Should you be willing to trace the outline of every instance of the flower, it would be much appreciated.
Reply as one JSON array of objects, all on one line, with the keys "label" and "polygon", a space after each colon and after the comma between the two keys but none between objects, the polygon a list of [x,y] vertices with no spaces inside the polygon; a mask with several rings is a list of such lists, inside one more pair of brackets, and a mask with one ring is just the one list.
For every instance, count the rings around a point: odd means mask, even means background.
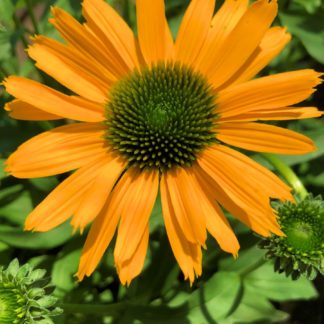
[{"label": "flower", "polygon": [[274,210],[270,207],[270,199],[292,200],[289,187],[269,171],[241,153],[228,146],[234,146],[252,151],[291,154],[302,154],[316,150],[313,143],[309,138],[295,132],[256,121],[300,119],[321,116],[315,107],[291,107],[309,97],[320,80],[320,74],[309,69],[278,74],[251,80],[254,76],[276,56],[291,39],[282,27],[270,27],[277,13],[277,1],[260,0],[249,6],[247,0],[227,0],[214,16],[215,0],[192,0],[185,14],[175,42],[171,35],[165,15],[164,0],[136,0],[138,38],[110,5],[101,0],[83,0],[83,13],[86,22],[81,24],[60,8],[52,8],[54,18],[50,20],[65,40],[66,44],[38,35],[27,52],[37,66],[75,94],[67,95],[35,81],[21,77],[11,76],[4,81],[5,89],[16,98],[4,107],[13,118],[27,120],[53,120],[67,118],[80,122],[59,127],[39,135],[23,144],[7,159],[7,171],[19,178],[42,177],[77,170],[59,185],[27,218],[25,228],[29,230],[48,231],[72,217],[71,224],[82,231],[88,224],[92,223],[82,254],[77,275],[80,280],[92,274],[117,230],[114,258],[121,283],[128,284],[141,272],[149,240],[149,219],[151,211],[160,191],[165,228],[175,257],[186,279],[192,281],[201,274],[202,251],[209,231],[224,251],[237,255],[239,244],[220,206],[224,207],[243,223],[262,236],[282,235]]},{"label": "flower", "polygon": [[4,324],[7,323],[18,323],[22,324],[39,323],[55,323],[49,318],[58,315],[62,313],[62,309],[58,307],[54,307],[57,301],[57,298],[51,295],[50,290],[53,291],[52,287],[48,286],[49,280],[44,278],[46,271],[42,269],[34,269],[27,263],[20,267],[18,259],[14,259],[6,269],[0,266],[0,322]]},{"label": "flower", "polygon": [[323,275],[324,273],[324,255],[323,251],[324,245],[324,203],[321,196],[314,197],[311,194],[302,201],[295,203],[288,202],[278,203],[276,207],[278,216],[278,221],[285,236],[279,237],[275,235],[265,238],[260,242],[259,246],[267,251],[266,258],[275,260],[274,267],[275,271],[281,272],[285,272],[286,276],[290,276],[294,279],[298,279],[302,275],[311,280],[315,279],[318,272]]}]

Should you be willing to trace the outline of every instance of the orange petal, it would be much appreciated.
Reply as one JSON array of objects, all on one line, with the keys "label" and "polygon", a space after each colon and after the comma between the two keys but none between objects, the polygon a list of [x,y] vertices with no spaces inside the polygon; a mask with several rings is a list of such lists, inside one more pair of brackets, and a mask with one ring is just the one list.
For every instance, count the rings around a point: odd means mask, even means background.
[{"label": "orange petal", "polygon": [[200,276],[202,271],[201,266],[202,260],[202,256],[200,244],[192,243],[185,238],[182,228],[177,221],[177,217],[173,208],[171,200],[170,193],[168,189],[168,185],[165,179],[164,173],[162,176],[160,185],[163,215],[165,226],[172,250],[177,261],[184,275],[185,279],[189,279],[192,284],[196,276]]},{"label": "orange petal", "polygon": [[[226,194],[239,207],[232,216],[238,217],[243,222],[261,235],[269,235],[271,230],[274,233],[281,233],[278,223],[277,225],[276,217],[270,205],[269,195],[261,189],[263,187],[258,186],[258,182],[254,183],[242,173],[242,169],[236,165],[228,164],[228,158],[223,158],[223,155],[218,153],[217,149],[216,145],[211,148],[205,150],[201,155],[198,162],[202,169],[215,181],[216,185],[211,186],[217,190],[223,190]],[[245,212],[245,215],[241,213],[242,208]],[[227,203],[231,209],[233,209],[231,205]],[[214,197],[218,200],[220,198]]]},{"label": "orange petal", "polygon": [[9,158],[6,163],[8,165],[6,170],[16,177],[21,178],[28,178],[43,177],[58,174],[82,167],[92,161],[101,156],[106,155],[107,149],[105,145],[103,137],[104,131],[103,126],[99,124],[85,123],[62,126],[36,136],[21,145]]},{"label": "orange petal", "polygon": [[177,37],[175,45],[175,56],[176,60],[189,65],[193,63],[199,54],[207,36],[210,26],[211,19],[214,11],[215,4],[215,0],[192,0],[183,18]]},{"label": "orange petal", "polygon": [[219,244],[222,250],[231,253],[235,256],[238,254],[239,247],[240,247],[236,237],[217,202],[214,199],[214,193],[209,191],[208,193],[208,187],[202,187],[197,179],[196,169],[198,165],[194,165],[191,170],[196,182],[192,195],[198,198],[202,213],[206,220],[206,226],[208,231],[216,240]]},{"label": "orange petal", "polygon": [[137,23],[138,29],[138,36],[141,49],[143,55],[147,64],[149,64],[160,61],[171,59],[173,54],[173,42],[170,30],[165,15],[165,9],[164,0],[136,0]]},{"label": "orange petal", "polygon": [[106,53],[115,60],[117,64],[121,66],[123,74],[139,66],[137,51],[136,40],[132,30],[130,28],[126,23],[111,6],[102,0],[83,0],[83,15],[87,21],[87,25],[93,33],[102,40],[103,48]]},{"label": "orange petal", "polygon": [[113,82],[110,80],[105,80],[104,74],[100,70],[93,60],[90,60],[80,54],[80,52],[71,47],[61,44],[58,42],[42,36],[34,38],[34,43],[28,50],[29,56],[35,60],[37,67],[80,96],[99,103],[104,103],[107,99],[109,85]]},{"label": "orange petal", "polygon": [[221,117],[225,118],[252,111],[259,111],[289,106],[300,102],[306,99],[315,91],[314,87],[321,83],[320,74],[310,69],[302,70],[277,74],[264,77],[253,80],[240,84],[232,86],[218,93],[217,104]]},{"label": "orange petal", "polygon": [[95,64],[100,66],[103,76],[109,80],[115,81],[119,76],[125,73],[126,68],[124,64],[118,60],[118,57],[106,50],[103,41],[98,38],[86,25],[82,25],[75,19],[63,10],[55,7],[52,10],[53,18],[49,20],[59,32],[63,38],[67,41],[68,45],[74,47],[82,55],[90,61],[95,61]]},{"label": "orange petal", "polygon": [[141,238],[137,248],[131,258],[124,262],[120,263],[116,263],[117,270],[120,280],[123,285],[127,284],[129,286],[131,282],[135,277],[139,275],[143,268],[149,240],[149,230],[148,226],[144,229],[144,233]]},{"label": "orange petal", "polygon": [[150,215],[157,197],[158,189],[159,173],[156,171],[147,171],[140,172],[135,169],[129,169],[127,172],[128,176],[132,179],[131,185],[129,186],[123,202],[124,207],[121,213],[121,220],[119,225],[117,238],[114,253],[116,264],[125,262],[132,257],[140,241],[147,226]]},{"label": "orange petal", "polygon": [[70,176],[54,189],[28,216],[26,220],[25,227],[26,230],[31,230],[43,232],[50,230],[64,222],[69,218],[76,209],[82,200],[84,195],[91,185],[94,179],[101,169],[106,159],[101,158],[78,170],[72,175]]},{"label": "orange petal", "polygon": [[76,210],[72,219],[71,224],[75,229],[80,228],[81,234],[88,223],[93,221],[100,212],[105,204],[107,200],[109,195],[118,179],[126,166],[126,162],[122,160],[111,154],[109,156],[110,160],[108,160],[105,166],[103,166],[99,174],[97,175],[88,191],[83,195],[83,199]]},{"label": "orange petal", "polygon": [[31,120],[35,121],[48,120],[57,120],[62,118],[62,117],[52,114],[48,113],[20,100],[13,100],[5,105],[4,109],[9,112],[9,116],[12,118],[19,120]]},{"label": "orange petal", "polygon": [[208,54],[204,66],[201,66],[201,70],[207,75],[214,88],[217,89],[234,75],[237,71],[246,61],[259,45],[266,32],[270,26],[277,13],[277,1],[259,0],[261,1],[254,2],[248,9],[229,35],[219,50],[214,53],[213,48]]},{"label": "orange petal", "polygon": [[217,121],[218,123],[235,122],[265,120],[287,120],[304,119],[318,117],[322,116],[323,112],[319,111],[316,107],[285,107],[283,108],[269,109],[258,111],[253,111],[233,116],[226,118],[219,118]]},{"label": "orange petal", "polygon": [[211,57],[210,53],[215,53],[221,49],[224,43],[227,38],[239,21],[248,8],[248,0],[227,0],[216,13],[212,20],[205,42],[200,52],[195,64],[199,68],[201,65],[204,69],[204,64],[208,63]]},{"label": "orange petal", "polygon": [[262,70],[266,66],[281,52],[291,39],[291,35],[288,33],[286,33],[286,28],[276,26],[268,30],[261,42],[259,46],[251,56],[241,68],[235,73],[231,79],[227,84],[235,84],[250,80]]},{"label": "orange petal", "polygon": [[202,210],[201,212],[199,201],[192,193],[194,190],[195,183],[193,177],[183,168],[167,171],[164,178],[168,188],[172,205],[178,222],[182,229],[184,234],[189,241],[193,243],[197,243],[203,246],[205,245],[206,235],[206,222],[204,218],[197,215],[202,215]]},{"label": "orange petal", "polygon": [[316,148],[312,140],[305,136],[296,132],[276,126],[254,123],[245,123],[228,123],[220,124],[217,128],[217,138],[227,144],[243,148],[249,150],[261,152],[265,152],[283,154],[303,154],[315,151]]},{"label": "orange petal", "polygon": [[111,241],[115,232],[118,223],[120,219],[120,216],[127,200],[125,200],[125,195],[127,195],[128,189],[132,182],[132,178],[127,171],[121,178],[112,192],[106,204],[97,217],[92,225],[83,249],[77,274],[77,276],[80,281],[86,276],[90,276],[97,266],[104,253]]},{"label": "orange petal", "polygon": [[6,91],[15,97],[48,113],[76,120],[83,121],[96,122],[104,120],[103,111],[103,106],[94,103],[78,97],[70,96],[66,95],[35,81],[23,77],[11,76],[5,79],[3,83],[6,88]]}]

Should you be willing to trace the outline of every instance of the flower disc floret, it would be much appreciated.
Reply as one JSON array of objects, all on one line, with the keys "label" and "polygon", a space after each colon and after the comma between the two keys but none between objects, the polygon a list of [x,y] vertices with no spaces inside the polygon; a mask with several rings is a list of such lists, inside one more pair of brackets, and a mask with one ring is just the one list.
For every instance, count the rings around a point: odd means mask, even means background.
[{"label": "flower disc floret", "polygon": [[205,147],[215,141],[215,135],[213,131],[213,122],[217,116],[215,112],[215,95],[212,91],[206,79],[200,74],[186,66],[175,63],[161,63],[139,71],[135,71],[118,82],[111,91],[109,100],[106,106],[106,121],[107,129],[106,138],[116,150],[122,154],[128,160],[131,165],[135,165],[141,168],[156,168],[162,171],[172,168],[174,165],[189,166],[196,160],[197,154]]}]

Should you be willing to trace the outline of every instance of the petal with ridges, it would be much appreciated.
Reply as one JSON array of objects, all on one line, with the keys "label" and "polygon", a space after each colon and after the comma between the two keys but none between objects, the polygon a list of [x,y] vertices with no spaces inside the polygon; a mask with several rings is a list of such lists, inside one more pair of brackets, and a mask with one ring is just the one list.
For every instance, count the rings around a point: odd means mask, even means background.
[{"label": "petal with ridges", "polygon": [[145,171],[139,172],[135,169],[129,169],[127,172],[132,181],[124,198],[123,207],[121,214],[121,220],[119,225],[117,238],[114,253],[116,263],[122,263],[130,259],[139,243],[147,225],[157,196],[158,190],[159,173],[156,171]]},{"label": "petal with ridges", "polygon": [[144,265],[145,258],[147,250],[149,238],[149,230],[148,226],[144,229],[144,233],[134,253],[131,258],[126,261],[119,263],[117,260],[116,264],[117,270],[120,280],[123,285],[127,284],[129,286],[131,282],[135,277],[139,275]]},{"label": "petal with ridges", "polygon": [[16,99],[8,103],[6,103],[4,109],[9,112],[9,116],[12,118],[19,120],[29,120],[34,121],[51,120],[55,120],[62,119],[62,117],[57,115],[51,114],[39,109],[34,106],[20,100]]},{"label": "petal with ridges", "polygon": [[82,200],[84,195],[91,185],[94,179],[101,169],[105,162],[105,158],[101,158],[96,161],[94,161],[90,164],[78,170],[61,183],[30,213],[26,220],[25,227],[26,230],[31,230],[43,232],[48,231],[59,225],[68,219],[76,209]]},{"label": "petal with ridges", "polygon": [[82,167],[97,158],[106,154],[107,150],[103,137],[104,129],[102,125],[90,123],[75,124],[62,126],[36,136],[24,143],[10,156],[6,162],[7,166],[6,170],[18,178],[28,178],[43,177],[58,174]]},{"label": "petal with ridges", "polygon": [[306,99],[315,91],[314,88],[323,81],[320,78],[321,74],[310,69],[281,73],[260,78],[232,86],[218,93],[217,102],[217,109],[223,118],[225,118],[252,111],[258,111],[288,106],[298,103]]},{"label": "petal with ridges", "polygon": [[292,120],[301,119],[314,118],[322,116],[323,112],[318,110],[316,107],[283,107],[285,108],[266,109],[258,111],[258,110],[236,115],[226,118],[221,118],[217,120],[218,123],[235,122],[242,122],[262,120]]},{"label": "petal with ridges", "polygon": [[201,275],[201,267],[202,257],[201,248],[199,244],[192,243],[186,239],[183,233],[181,226],[179,226],[172,204],[170,197],[170,194],[168,190],[168,186],[165,180],[165,175],[162,175],[160,186],[162,204],[163,216],[166,229],[169,241],[174,255],[184,275],[185,279],[189,279],[191,283],[194,281],[195,277]]},{"label": "petal with ridges", "polygon": [[175,56],[176,60],[186,64],[192,64],[198,56],[207,36],[208,32],[210,28],[210,24],[214,10],[215,4],[215,0],[192,0],[187,10],[186,11],[179,29],[175,45]]},{"label": "petal with ridges", "polygon": [[79,97],[69,96],[35,81],[22,77],[14,76],[10,76],[2,82],[6,88],[6,91],[15,97],[48,113],[80,121],[95,122],[102,121],[104,120],[103,111],[103,106],[86,100]]},{"label": "petal with ridges", "polygon": [[197,243],[203,246],[205,245],[206,235],[206,222],[204,219],[197,216],[202,214],[202,213],[199,207],[199,202],[196,198],[192,196],[193,187],[195,184],[190,176],[184,168],[178,168],[166,172],[165,177],[165,181],[168,187],[173,208],[178,222],[181,227],[186,238],[193,243]]},{"label": "petal with ridges", "polygon": [[110,161],[108,160],[105,166],[103,166],[99,174],[97,175],[88,191],[83,195],[83,201],[79,205],[75,212],[71,221],[71,225],[76,229],[80,228],[81,233],[82,233],[86,225],[93,221],[100,212],[105,204],[107,200],[109,195],[118,179],[126,166],[126,162],[116,156],[112,154],[109,154]]},{"label": "petal with ridges", "polygon": [[101,68],[102,74],[109,80],[113,81],[125,73],[126,69],[124,64],[118,60],[117,56],[110,52],[105,50],[105,46],[101,40],[84,25],[81,24],[75,19],[63,10],[55,7],[51,10],[54,17],[49,20],[67,42],[69,46],[73,47],[81,53],[82,55],[90,60],[95,61]]},{"label": "petal with ridges", "polygon": [[165,9],[164,0],[136,0],[136,10],[137,16],[138,36],[141,50],[147,64],[149,64],[163,60],[171,59],[173,54],[173,42],[170,30],[165,15]]},{"label": "petal with ridges", "polygon": [[69,47],[58,42],[42,36],[39,36],[34,39],[33,45],[28,48],[28,53],[30,57],[36,61],[36,66],[42,70],[75,93],[90,100],[100,103],[104,103],[107,99],[108,89],[112,82],[109,80],[102,82],[105,78],[103,73],[98,73],[98,68],[93,61],[82,56],[78,51],[71,47]]},{"label": "petal with ridges", "polygon": [[211,27],[208,32],[206,39],[197,59],[195,64],[198,69],[202,64],[202,68],[208,61],[205,60],[211,59],[210,53],[215,53],[220,50],[220,49],[230,33],[236,25],[246,11],[248,7],[248,0],[227,0],[216,13],[211,22]]},{"label": "petal with ridges", "polygon": [[254,151],[263,152],[283,154],[303,154],[312,152],[316,150],[316,147],[311,139],[303,135],[293,131],[272,125],[253,123],[245,123],[228,123],[220,124],[217,128],[217,138],[227,144]]},{"label": "petal with ridges", "polygon": [[208,191],[208,187],[202,187],[197,179],[197,175],[195,171],[197,166],[195,165],[192,169],[192,174],[195,178],[196,183],[193,190],[192,195],[197,197],[203,214],[206,220],[206,227],[208,231],[216,240],[220,246],[222,250],[231,253],[236,256],[240,247],[236,237],[229,223],[225,217],[221,209],[217,203],[213,198],[213,194]]},{"label": "petal with ridges", "polygon": [[139,66],[137,51],[138,51],[135,37],[132,30],[113,8],[109,4],[102,0],[83,0],[83,15],[87,21],[87,25],[102,41],[105,51],[108,53],[124,66],[124,72],[127,72]]},{"label": "petal with ridges", "polygon": [[254,230],[261,234],[266,230],[266,232],[281,233],[279,229],[274,212],[271,208],[270,203],[270,198],[258,184],[257,182],[255,183],[243,174],[241,169],[238,169],[236,165],[228,164],[228,159],[217,153],[217,145],[205,150],[201,155],[198,162],[201,167],[217,184],[217,186],[221,187],[232,200],[247,213],[245,218],[239,211],[233,215],[245,223]]},{"label": "petal with ridges", "polygon": [[256,75],[274,59],[284,48],[288,44],[291,39],[291,35],[288,33],[286,33],[286,28],[276,26],[268,30],[261,42],[259,46],[247,61],[233,76],[227,83],[227,85],[241,83],[247,81],[251,79]]},{"label": "petal with ridges", "polygon": [[128,200],[124,198],[127,195],[128,189],[132,181],[132,178],[127,171],[121,178],[114,189],[104,207],[96,218],[92,225],[88,235],[82,252],[78,271],[76,275],[80,281],[83,280],[84,276],[90,276],[97,266],[104,253],[111,241],[116,230],[117,225],[120,219],[121,212]]},{"label": "petal with ridges", "polygon": [[224,42],[221,48],[215,52],[212,50],[208,53],[208,57],[205,61],[204,66],[201,66],[201,70],[207,75],[215,90],[231,78],[246,61],[258,46],[275,17],[277,13],[277,1],[260,0],[254,3],[250,6]]}]

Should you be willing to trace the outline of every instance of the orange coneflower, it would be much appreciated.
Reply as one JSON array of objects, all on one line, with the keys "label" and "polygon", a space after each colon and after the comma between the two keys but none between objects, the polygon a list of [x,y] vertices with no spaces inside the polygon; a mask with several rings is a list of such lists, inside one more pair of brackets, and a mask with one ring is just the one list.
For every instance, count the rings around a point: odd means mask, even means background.
[{"label": "orange coneflower", "polygon": [[84,247],[77,276],[80,280],[92,274],[117,230],[114,258],[121,283],[128,283],[141,272],[148,246],[150,213],[160,191],[165,226],[174,255],[185,277],[191,281],[201,274],[202,247],[205,247],[207,231],[213,236],[223,250],[236,255],[239,249],[239,243],[221,209],[220,204],[254,231],[264,236],[281,233],[275,214],[270,205],[270,198],[292,200],[289,187],[269,171],[228,145],[259,152],[301,154],[313,151],[315,147],[310,139],[296,132],[254,121],[299,119],[321,116],[315,107],[291,107],[309,96],[320,81],[319,74],[309,69],[278,74],[250,80],[283,49],[290,39],[284,28],[270,26],[277,13],[277,1],[260,0],[249,6],[249,0],[227,0],[214,16],[215,0],[192,0],[184,16],[177,38],[173,41],[165,15],[164,0],[136,0],[138,38],[112,8],[102,0],[83,0],[83,12],[86,22],[81,24],[60,8],[52,8],[54,18],[50,20],[67,43],[63,44],[43,36],[37,36],[28,52],[38,67],[76,94],[69,96],[39,83],[22,77],[12,76],[3,81],[7,91],[17,98],[5,106],[13,118],[27,120],[51,120],[67,118],[82,122],[59,127],[39,135],[20,146],[7,160],[7,170],[13,175],[20,178],[44,177],[78,169],[60,185],[27,217],[26,230],[47,231],[64,222],[73,215],[71,223],[75,229],[83,230],[89,223],[93,222]]}]

